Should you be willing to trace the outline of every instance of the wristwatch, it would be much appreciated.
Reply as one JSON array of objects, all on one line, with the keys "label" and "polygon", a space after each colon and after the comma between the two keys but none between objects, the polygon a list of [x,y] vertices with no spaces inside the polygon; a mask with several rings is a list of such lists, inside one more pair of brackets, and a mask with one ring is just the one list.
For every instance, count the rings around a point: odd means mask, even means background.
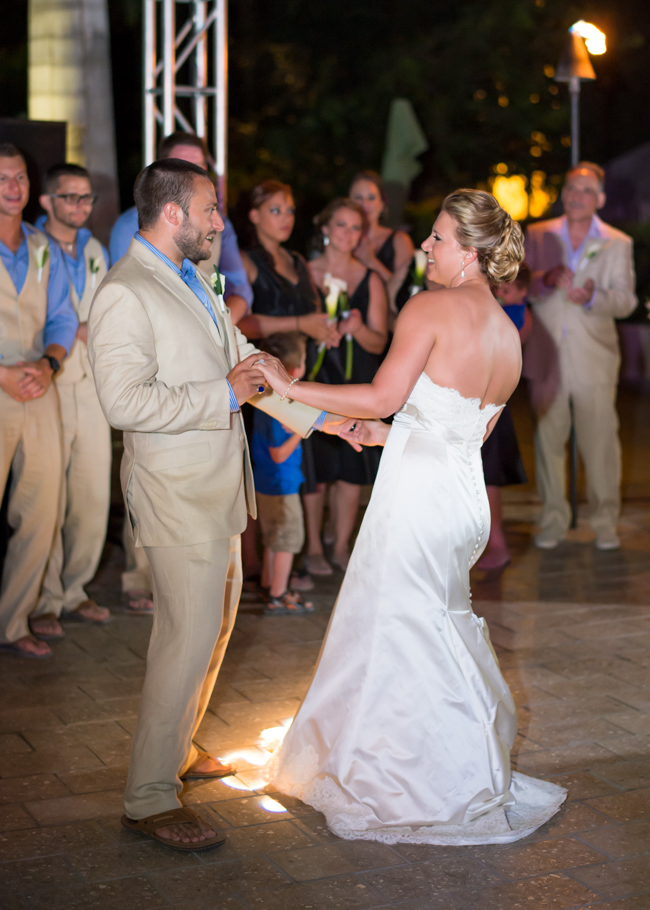
[{"label": "wristwatch", "polygon": [[54,374],[55,374],[60,370],[61,366],[60,362],[54,357],[50,355],[45,354],[42,358],[47,360]]}]

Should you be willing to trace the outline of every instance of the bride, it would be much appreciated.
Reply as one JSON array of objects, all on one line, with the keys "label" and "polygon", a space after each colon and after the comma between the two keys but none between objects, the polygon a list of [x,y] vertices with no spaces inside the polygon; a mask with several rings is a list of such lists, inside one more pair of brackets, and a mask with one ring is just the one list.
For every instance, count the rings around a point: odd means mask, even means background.
[{"label": "bride", "polygon": [[[399,315],[388,355],[371,384],[338,386],[292,381],[278,360],[266,358],[258,366],[278,394],[356,419],[350,434],[363,444],[386,444],[373,493],[345,576],[309,691],[274,761],[273,780],[279,791],[296,796],[325,814],[330,829],[342,838],[437,844],[508,843],[530,834],[556,812],[567,794],[561,787],[510,771],[510,752],[516,732],[515,704],[499,668],[484,621],[472,612],[468,573],[488,540],[490,516],[479,451],[517,384],[522,363],[518,332],[493,296],[488,283],[511,282],[524,255],[521,227],[486,192],[464,189],[447,196],[429,238],[421,245],[428,255],[428,278],[444,289],[415,295]],[[377,421],[398,410],[391,427]]]}]

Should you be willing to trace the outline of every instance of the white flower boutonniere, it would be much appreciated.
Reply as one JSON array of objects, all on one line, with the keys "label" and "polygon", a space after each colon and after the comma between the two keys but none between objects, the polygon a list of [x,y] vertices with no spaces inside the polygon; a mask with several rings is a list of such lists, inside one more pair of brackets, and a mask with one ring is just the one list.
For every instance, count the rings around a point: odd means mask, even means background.
[{"label": "white flower boutonniere", "polygon": [[602,249],[602,243],[598,240],[594,240],[590,243],[586,244],[585,250],[579,267],[583,266],[597,257]]},{"label": "white flower boutonniere", "polygon": [[220,273],[216,265],[214,267],[214,273],[210,277],[210,281],[217,297],[222,314],[225,313],[225,306],[223,294],[224,294],[225,282],[225,276]]},{"label": "white flower boutonniere", "polygon": [[49,246],[45,245],[36,251],[37,271],[37,280],[40,285],[42,280],[44,267],[49,258]]},{"label": "white flower boutonniere", "polygon": [[95,290],[97,275],[99,271],[100,267],[99,263],[93,257],[89,261],[89,268],[91,275],[91,289]]}]

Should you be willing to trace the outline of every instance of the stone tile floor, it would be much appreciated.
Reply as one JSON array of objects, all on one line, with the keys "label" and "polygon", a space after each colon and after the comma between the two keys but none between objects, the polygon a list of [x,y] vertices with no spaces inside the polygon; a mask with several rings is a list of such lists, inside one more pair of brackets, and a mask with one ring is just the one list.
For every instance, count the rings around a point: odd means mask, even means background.
[{"label": "stone tile floor", "polygon": [[[321,816],[299,802],[261,788],[258,768],[265,754],[259,743],[260,734],[293,716],[308,683],[341,576],[321,581],[313,595],[318,611],[311,617],[262,617],[261,607],[250,599],[243,602],[227,658],[199,737],[201,746],[237,760],[241,770],[235,780],[187,784],[183,798],[211,817],[229,838],[220,850],[185,855],[146,841],[120,827],[121,797],[151,621],[116,612],[113,624],[101,629],[71,624],[49,663],[3,655],[0,661],[0,900],[1,910],[163,910],[360,910],[399,907],[403,910],[562,910],[603,907],[609,910],[650,910],[650,483],[646,467],[632,469],[633,494],[625,501],[620,552],[597,553],[584,521],[555,552],[538,552],[529,541],[538,508],[530,489],[509,492],[506,501],[507,530],[514,561],[501,576],[473,572],[474,609],[487,619],[504,672],[518,704],[520,729],[513,762],[521,770],[568,786],[569,799],[559,814],[531,838],[509,846],[450,848],[345,842],[328,833]],[[119,608],[120,549],[110,542],[92,591],[105,604]],[[641,401],[647,421],[650,400]]]}]

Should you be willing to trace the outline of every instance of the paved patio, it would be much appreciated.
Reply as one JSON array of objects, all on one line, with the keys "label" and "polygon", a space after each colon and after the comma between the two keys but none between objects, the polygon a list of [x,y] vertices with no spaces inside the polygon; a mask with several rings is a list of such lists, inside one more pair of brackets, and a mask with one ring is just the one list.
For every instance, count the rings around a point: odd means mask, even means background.
[{"label": "paved patio", "polygon": [[[505,673],[518,704],[520,733],[514,761],[520,770],[567,785],[570,798],[559,814],[533,837],[513,845],[463,848],[400,846],[341,841],[326,830],[322,816],[297,801],[261,789],[258,768],[265,758],[259,734],[292,718],[306,689],[341,576],[321,582],[314,594],[318,612],[309,617],[263,617],[258,603],[243,602],[226,661],[199,738],[201,746],[238,759],[241,771],[235,780],[188,784],[184,796],[228,834],[227,844],[215,851],[184,855],[142,839],[120,827],[121,800],[151,621],[115,612],[115,621],[105,629],[70,625],[51,662],[39,662],[3,655],[0,661],[0,902],[3,910],[159,910],[337,910],[399,907],[403,910],[561,910],[602,907],[612,910],[650,910],[650,476],[650,399],[645,388],[625,390],[621,400],[626,458],[621,551],[597,553],[583,520],[560,549],[538,552],[529,540],[538,508],[531,485],[507,492],[506,519],[514,563],[496,578],[476,571],[473,583],[475,610],[486,618]],[[99,602],[118,607],[121,550],[112,538],[93,589]],[[528,432],[525,407],[515,414],[523,439]]]}]

